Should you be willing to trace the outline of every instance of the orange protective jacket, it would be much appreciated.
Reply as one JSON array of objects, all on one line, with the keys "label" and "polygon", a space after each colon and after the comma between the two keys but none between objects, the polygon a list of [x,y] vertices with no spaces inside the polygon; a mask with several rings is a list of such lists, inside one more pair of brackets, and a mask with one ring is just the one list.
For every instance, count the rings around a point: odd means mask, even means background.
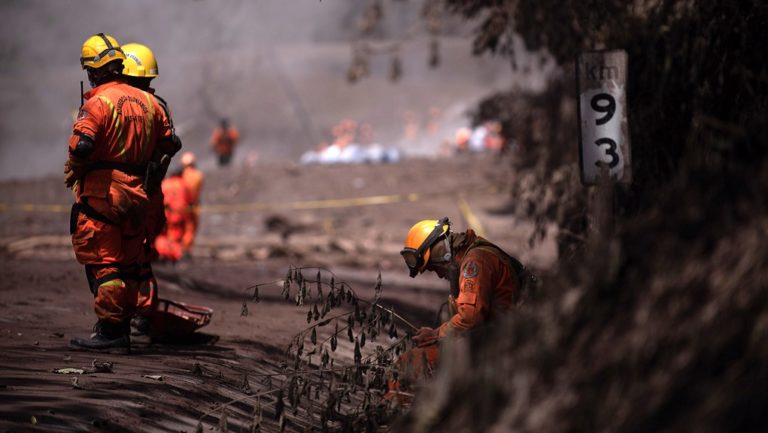
[{"label": "orange protective jacket", "polygon": [[190,209],[190,196],[186,186],[183,180],[180,176],[172,176],[162,181],[162,189],[165,200],[164,200],[166,219],[168,225],[185,224],[185,221],[189,219]]},{"label": "orange protective jacket", "polygon": [[451,332],[463,332],[477,327],[490,321],[513,308],[515,301],[515,297],[518,291],[518,277],[510,262],[504,258],[504,253],[492,244],[476,235],[473,230],[467,230],[465,239],[463,243],[467,247],[456,251],[454,259],[459,263],[460,270],[459,281],[459,293],[456,299],[457,313],[439,327],[437,335],[441,338]]},{"label": "orange protective jacket", "polygon": [[[164,108],[152,94],[118,81],[113,81],[97,87],[83,95],[87,100],[81,109],[73,129],[73,134],[69,141],[69,152],[74,151],[81,135],[86,135],[92,138],[96,144],[94,152],[89,156],[89,160],[95,162],[109,162],[139,165],[147,164],[157,146],[167,147],[168,153],[174,153],[175,148],[171,138],[171,128],[169,119]],[[98,185],[109,182],[112,170],[95,170],[88,174],[89,181]]]},{"label": "orange protective jacket", "polygon": [[235,146],[239,140],[239,132],[235,128],[230,126],[225,130],[218,126],[213,132],[211,138],[211,146],[216,153],[220,155],[229,155],[233,153]]},{"label": "orange protective jacket", "polygon": [[182,179],[187,188],[189,196],[190,203],[195,206],[199,204],[200,194],[203,185],[204,177],[203,173],[199,170],[193,167],[189,166],[182,171]]},{"label": "orange protective jacket", "polygon": [[184,168],[182,175],[183,182],[186,187],[189,197],[190,204],[189,223],[189,228],[185,231],[183,239],[183,247],[185,251],[189,250],[194,242],[194,240],[199,223],[199,205],[200,195],[204,179],[203,173],[199,170],[191,166]]},{"label": "orange protective jacket", "polygon": [[145,221],[148,199],[142,188],[146,164],[157,146],[173,146],[168,118],[153,95],[118,81],[113,81],[97,87],[83,95],[88,99],[81,109],[69,140],[69,151],[73,153],[82,135],[90,137],[94,143],[94,148],[87,158],[88,167],[76,191],[80,214],[73,213],[72,221],[73,243],[78,260],[83,264],[132,263],[138,259]]}]

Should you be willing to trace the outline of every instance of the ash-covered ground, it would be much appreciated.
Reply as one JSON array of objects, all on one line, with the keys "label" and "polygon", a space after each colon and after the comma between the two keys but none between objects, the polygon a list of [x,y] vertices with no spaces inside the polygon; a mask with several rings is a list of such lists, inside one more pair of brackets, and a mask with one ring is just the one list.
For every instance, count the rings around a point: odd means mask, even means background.
[{"label": "ash-covered ground", "polygon": [[[199,338],[182,344],[152,344],[144,337],[135,338],[132,355],[102,355],[67,350],[68,339],[88,334],[95,319],[82,267],[76,263],[69,243],[67,210],[73,198],[57,177],[0,183],[4,205],[0,235],[2,262],[0,285],[0,370],[0,426],[6,431],[193,431],[201,418],[209,426],[216,426],[221,413],[217,405],[247,397],[242,384],[247,379],[253,392],[265,387],[260,374],[279,373],[290,339],[306,326],[306,309],[281,297],[279,283],[260,288],[260,303],[252,303],[250,285],[282,280],[290,266],[321,266],[334,272],[338,281],[347,281],[362,299],[371,299],[379,270],[383,278],[383,302],[417,326],[433,324],[437,309],[447,296],[447,284],[429,274],[410,280],[398,254],[409,226],[419,219],[449,216],[456,231],[467,228],[467,210],[460,211],[462,200],[488,237],[540,270],[553,266],[556,247],[550,238],[532,248],[527,247],[533,224],[496,212],[510,203],[508,162],[482,156],[443,159],[415,159],[392,165],[304,166],[288,163],[250,166],[242,164],[206,172],[200,232],[190,255],[177,264],[158,264],[160,297],[210,307],[215,311],[211,323],[199,331]],[[93,360],[114,362],[113,372],[78,375],[55,374],[52,369],[91,367]],[[230,424],[244,426],[248,407],[235,406],[229,416]],[[334,355],[340,364],[352,362],[351,347],[341,348]],[[300,417],[286,428],[301,431]],[[264,425],[265,432],[278,427],[270,418]],[[264,399],[265,420],[272,409]],[[245,300],[248,312],[242,315]]]}]

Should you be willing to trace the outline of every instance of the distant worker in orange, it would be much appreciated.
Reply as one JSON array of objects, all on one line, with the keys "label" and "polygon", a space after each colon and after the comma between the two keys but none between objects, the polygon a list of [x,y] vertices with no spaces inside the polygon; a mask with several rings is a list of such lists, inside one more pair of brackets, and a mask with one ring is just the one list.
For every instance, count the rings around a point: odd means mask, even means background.
[{"label": "distant worker in orange", "polygon": [[498,121],[489,121],[485,123],[489,131],[484,140],[485,148],[494,153],[503,153],[506,146],[506,142],[502,134],[502,124]]},{"label": "distant worker in orange", "polygon": [[154,247],[155,239],[163,230],[165,225],[164,204],[164,199],[161,187],[162,180],[165,176],[172,157],[181,149],[182,145],[181,141],[175,133],[171,113],[166,101],[157,95],[151,85],[152,80],[160,75],[156,58],[151,49],[145,45],[137,43],[129,43],[121,46],[126,57],[124,61],[123,78],[129,84],[153,95],[157,100],[168,118],[172,133],[172,137],[175,145],[171,152],[156,151],[149,163],[157,165],[157,177],[152,180],[152,188],[146,192],[151,203],[146,215],[146,234],[140,262],[140,280],[139,295],[136,316],[133,322],[139,332],[146,335],[149,331],[151,313],[156,307],[158,300],[157,281],[154,275],[151,263],[158,259],[158,254]]},{"label": "distant worker in orange", "polygon": [[522,288],[526,286],[530,274],[520,262],[492,243],[476,235],[472,229],[458,233],[451,232],[449,219],[446,217],[440,220],[423,220],[415,224],[409,231],[401,254],[413,277],[428,270],[436,273],[439,277],[450,281],[451,289],[449,304],[452,310],[452,317],[437,328],[421,327],[411,339],[418,346],[406,353],[400,358],[401,380],[407,383],[416,379],[437,366],[440,340],[450,335],[460,336],[489,324],[514,308],[521,298]]},{"label": "distant worker in orange", "polygon": [[213,132],[210,140],[213,151],[217,154],[219,166],[227,166],[231,161],[232,155],[240,137],[237,129],[231,126],[226,118],[222,118],[219,125]]},{"label": "distant worker in orange", "polygon": [[149,206],[148,192],[153,187],[152,180],[157,178],[157,167],[149,162],[156,151],[171,153],[175,147],[168,118],[156,99],[149,93],[125,83],[122,77],[124,54],[117,40],[111,36],[100,33],[89,37],[82,45],[80,61],[93,88],[83,96],[87,99],[80,110],[68,144],[69,157],[65,165],[65,185],[75,191],[76,199],[70,219],[73,249],[78,262],[85,265],[86,276],[94,299],[94,309],[98,319],[91,338],[72,338],[70,348],[86,350],[124,352],[130,351],[130,321],[137,307],[139,280],[139,264],[146,227],[146,216]]},{"label": "distant worker in orange", "polygon": [[162,182],[162,189],[165,201],[165,214],[166,224],[163,232],[158,235],[155,241],[155,247],[161,260],[176,262],[182,258],[185,252],[183,243],[186,233],[192,229],[191,207],[190,195],[183,179],[181,170],[177,170]]},{"label": "distant worker in orange", "polygon": [[183,239],[183,248],[185,252],[190,249],[194,241],[199,224],[200,202],[200,195],[204,180],[204,176],[202,172],[196,168],[196,156],[191,152],[184,152],[181,157],[182,171],[182,179],[186,187],[190,204],[190,210],[189,217],[191,225],[190,229],[185,232]]},{"label": "distant worker in orange", "polygon": [[404,139],[407,141],[412,141],[416,139],[420,131],[420,127],[417,115],[414,111],[408,110],[403,113],[404,121]]},{"label": "distant worker in orange", "polygon": [[469,128],[465,127],[461,127],[456,131],[455,140],[456,153],[464,153],[468,152],[469,148],[469,143],[472,132]]},{"label": "distant worker in orange", "polygon": [[428,121],[426,129],[430,135],[434,136],[439,132],[441,125],[442,110],[438,107],[432,105],[429,109],[429,114]]}]

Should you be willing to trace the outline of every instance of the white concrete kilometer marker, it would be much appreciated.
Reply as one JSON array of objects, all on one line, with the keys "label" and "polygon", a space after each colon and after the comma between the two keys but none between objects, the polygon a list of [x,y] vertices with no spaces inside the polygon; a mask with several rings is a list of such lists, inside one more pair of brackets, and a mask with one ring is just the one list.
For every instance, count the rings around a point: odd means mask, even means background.
[{"label": "white concrete kilometer marker", "polygon": [[577,63],[578,98],[579,108],[581,179],[583,184],[588,185],[595,184],[599,178],[601,169],[606,168],[611,178],[615,181],[623,183],[630,183],[632,177],[631,154],[627,116],[626,94],[627,64],[627,53],[623,50],[585,52],[579,55]]}]

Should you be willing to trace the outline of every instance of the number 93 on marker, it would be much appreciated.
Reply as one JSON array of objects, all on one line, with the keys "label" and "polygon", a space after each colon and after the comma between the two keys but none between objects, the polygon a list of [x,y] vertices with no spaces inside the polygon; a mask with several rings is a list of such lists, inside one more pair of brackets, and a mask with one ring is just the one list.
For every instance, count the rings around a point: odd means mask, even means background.
[{"label": "number 93 on marker", "polygon": [[581,172],[583,184],[594,184],[599,178],[602,170],[607,170],[612,179],[621,182],[631,182],[630,150],[627,129],[627,121],[625,89],[626,79],[626,53],[620,50],[583,53],[579,56],[578,78],[579,88],[580,146]]}]

